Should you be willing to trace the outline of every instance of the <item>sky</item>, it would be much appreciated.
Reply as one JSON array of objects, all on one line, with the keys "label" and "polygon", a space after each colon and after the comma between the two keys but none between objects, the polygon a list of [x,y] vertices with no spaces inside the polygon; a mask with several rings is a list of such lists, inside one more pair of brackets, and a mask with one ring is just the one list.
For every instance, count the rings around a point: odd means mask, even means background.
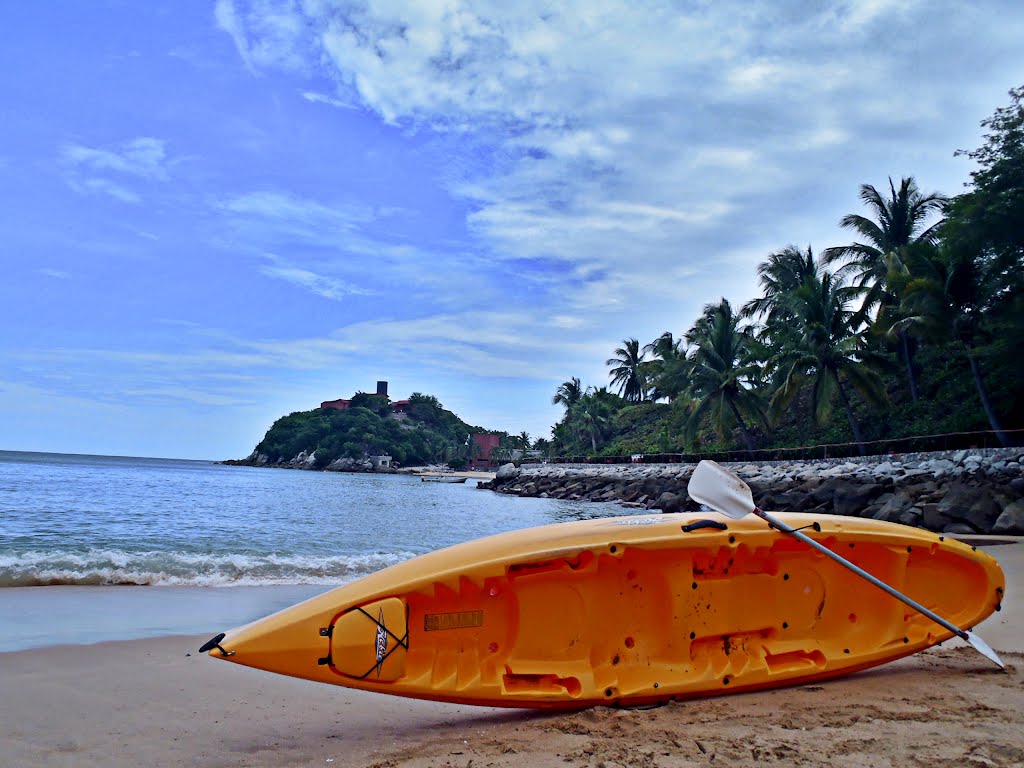
[{"label": "sky", "polygon": [[393,400],[427,392],[472,425],[547,438],[562,411],[550,401],[559,384],[575,376],[591,387],[609,385],[607,360],[627,337],[648,343],[666,331],[682,335],[707,303],[756,297],[758,262],[789,244],[818,251],[852,240],[837,221],[861,209],[859,187],[913,175],[924,192],[960,193],[974,166],[953,151],[980,146],[984,120],[1024,81],[1024,5],[1017,0],[844,0],[840,2],[531,2],[268,0],[97,1],[89,3],[1,3],[0,23],[0,449],[211,459],[244,458],[278,417],[387,382]]}]

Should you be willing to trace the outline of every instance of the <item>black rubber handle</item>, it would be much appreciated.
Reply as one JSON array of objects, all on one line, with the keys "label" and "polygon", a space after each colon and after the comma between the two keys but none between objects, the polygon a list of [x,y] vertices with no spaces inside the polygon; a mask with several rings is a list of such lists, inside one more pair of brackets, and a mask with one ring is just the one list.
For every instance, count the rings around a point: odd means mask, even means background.
[{"label": "black rubber handle", "polygon": [[707,519],[702,519],[686,525],[682,526],[682,532],[690,532],[706,528],[714,528],[720,530],[727,530],[728,528],[727,524],[719,521]]}]

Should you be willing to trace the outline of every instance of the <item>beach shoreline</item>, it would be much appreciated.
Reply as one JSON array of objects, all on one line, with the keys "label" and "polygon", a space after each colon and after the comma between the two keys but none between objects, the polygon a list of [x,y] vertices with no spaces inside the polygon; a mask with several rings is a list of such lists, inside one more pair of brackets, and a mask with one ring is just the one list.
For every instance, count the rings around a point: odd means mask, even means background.
[{"label": "beach shoreline", "polygon": [[[18,694],[0,696],[0,765],[5,766],[286,766],[462,766],[731,765],[775,764],[885,766],[909,764],[1020,765],[1024,758],[1024,542],[986,547],[1000,562],[1008,579],[1004,607],[976,629],[1005,658],[1010,672],[1001,673],[959,640],[875,669],[820,684],[676,703],[650,710],[593,709],[566,715],[472,707],[381,696],[274,675],[217,661],[197,653],[198,645],[227,626],[215,624],[204,634],[45,647],[0,654],[0,687]],[[10,589],[35,596],[38,611],[57,608],[67,587]],[[112,601],[121,588],[99,587],[78,603],[81,611],[103,611],[104,590]],[[159,601],[165,588],[125,588]]]}]

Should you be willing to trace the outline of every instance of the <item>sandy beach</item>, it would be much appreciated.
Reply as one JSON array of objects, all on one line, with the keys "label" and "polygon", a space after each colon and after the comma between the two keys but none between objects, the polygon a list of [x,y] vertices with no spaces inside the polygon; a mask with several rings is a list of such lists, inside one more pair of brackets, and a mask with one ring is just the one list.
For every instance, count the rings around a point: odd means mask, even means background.
[{"label": "sandy beach", "polygon": [[645,710],[595,709],[567,714],[474,708],[377,696],[268,674],[206,658],[195,650],[209,635],[166,637],[0,653],[0,766],[389,766],[658,766],[837,765],[879,768],[890,766],[1024,766],[1024,542],[985,547],[1001,562],[1008,579],[1004,608],[977,629],[1002,655],[1010,670],[1002,674],[959,640],[888,665],[834,681],[765,692],[678,703]]}]

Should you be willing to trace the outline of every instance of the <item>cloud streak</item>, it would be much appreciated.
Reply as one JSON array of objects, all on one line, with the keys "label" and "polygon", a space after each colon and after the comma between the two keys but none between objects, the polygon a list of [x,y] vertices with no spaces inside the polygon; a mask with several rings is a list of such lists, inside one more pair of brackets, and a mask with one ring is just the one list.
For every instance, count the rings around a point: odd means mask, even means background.
[{"label": "cloud streak", "polygon": [[68,173],[68,184],[80,193],[97,193],[111,197],[123,203],[138,204],[142,202],[142,194],[128,185],[149,182],[168,182],[171,177],[169,171],[170,161],[166,153],[166,142],[152,137],[140,137],[123,142],[115,147],[100,148],[71,143],[63,145],[60,149],[60,158]]}]

